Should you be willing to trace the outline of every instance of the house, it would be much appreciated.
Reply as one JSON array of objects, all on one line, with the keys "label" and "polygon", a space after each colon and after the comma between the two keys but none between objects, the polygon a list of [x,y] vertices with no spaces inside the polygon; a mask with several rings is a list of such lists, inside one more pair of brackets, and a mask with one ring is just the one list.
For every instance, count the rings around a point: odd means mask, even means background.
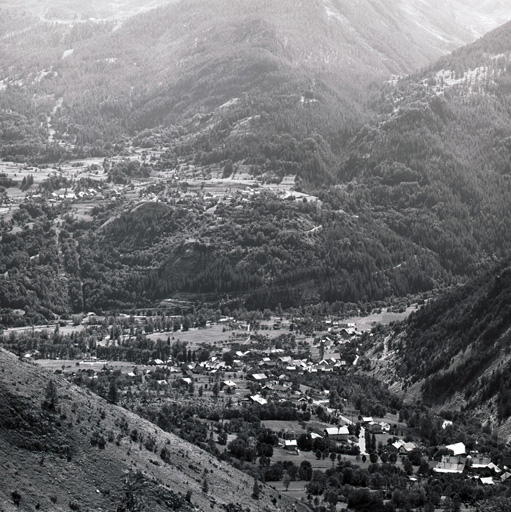
[{"label": "house", "polygon": [[467,458],[469,461],[470,468],[474,470],[482,469],[486,469],[491,464],[491,460],[489,457],[475,456],[473,457],[469,455]]},{"label": "house", "polygon": [[454,456],[463,455],[466,453],[466,448],[464,444],[465,443],[460,442],[460,443],[451,444],[446,446],[447,449],[452,452]]},{"label": "house", "polygon": [[338,427],[329,427],[325,429],[324,430],[325,437],[327,437],[334,440],[347,440],[349,435],[349,430],[347,426],[340,426]]},{"label": "house", "polygon": [[257,394],[249,397],[254,403],[258,403],[260,405],[265,405],[267,404],[267,400],[261,396]]},{"label": "house", "polygon": [[449,474],[460,474],[464,472],[465,466],[465,462],[459,458],[448,456],[443,456],[441,461],[437,463],[433,470],[433,471],[437,473]]},{"label": "house", "polygon": [[252,379],[253,380],[257,382],[263,382],[269,379],[268,378],[265,373],[255,373],[250,376]]},{"label": "house", "polygon": [[236,383],[234,381],[230,380],[226,380],[221,383],[221,389],[225,388],[224,387],[228,388],[235,389],[238,387]]},{"label": "house", "polygon": [[418,448],[416,444],[412,442],[405,442],[401,440],[399,440],[395,442],[390,445],[397,450],[401,455],[411,453],[414,449]]},{"label": "house", "polygon": [[502,474],[500,478],[502,482],[504,482],[508,480],[510,477],[511,479],[511,473],[507,473],[507,472],[503,474]]},{"label": "house", "polygon": [[295,440],[284,440],[284,449],[289,450],[297,450],[297,441]]},{"label": "house", "polygon": [[465,466],[467,465],[467,461],[468,461],[467,457],[457,456],[445,455],[441,457],[443,461],[451,463],[462,464]]},{"label": "house", "polygon": [[494,485],[495,483],[492,477],[482,477],[478,480],[480,481],[482,485]]},{"label": "house", "polygon": [[389,432],[391,428],[390,424],[386,422],[380,422],[379,424],[384,432]]},{"label": "house", "polygon": [[497,474],[503,473],[502,472],[502,471],[497,465],[492,462],[490,462],[487,467],[487,468],[491,470]]}]

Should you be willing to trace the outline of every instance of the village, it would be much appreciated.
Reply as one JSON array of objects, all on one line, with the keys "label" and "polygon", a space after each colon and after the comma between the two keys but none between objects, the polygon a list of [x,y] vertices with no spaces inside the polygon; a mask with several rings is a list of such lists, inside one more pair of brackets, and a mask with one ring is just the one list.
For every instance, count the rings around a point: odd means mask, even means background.
[{"label": "village", "polygon": [[[316,504],[332,500],[328,478],[334,472],[357,471],[354,486],[383,491],[390,498],[395,488],[414,492],[426,482],[436,478],[455,486],[469,480],[473,493],[484,493],[486,488],[505,485],[511,474],[511,459],[473,440],[453,421],[430,413],[414,422],[411,406],[398,409],[370,399],[369,385],[365,397],[347,390],[355,382],[365,384],[362,367],[370,364],[361,350],[363,338],[370,335],[371,318],[323,319],[312,326],[304,317],[274,316],[254,322],[223,316],[207,321],[204,327],[178,325],[179,329],[165,330],[171,320],[148,316],[122,317],[114,322],[91,312],[77,325],[66,324],[59,329],[60,337],[85,332],[95,339],[94,350],[80,353],[83,358],[67,359],[59,357],[43,359],[39,350],[29,350],[22,356],[58,373],[114,402],[136,411],[253,475],[257,474],[265,482],[299,500]],[[146,361],[133,364],[117,350],[143,339],[147,341]],[[438,495],[438,508],[448,508],[451,498]],[[4,337],[26,336],[27,330],[4,332]],[[427,438],[423,428],[426,416],[433,424]],[[337,505],[342,508],[343,494],[339,491]],[[385,318],[389,321],[397,314],[387,311]],[[48,327],[44,335],[51,337],[53,327]]]},{"label": "village", "polygon": [[[13,162],[0,162],[0,178],[5,179],[0,189],[0,218],[6,222],[11,220],[21,204],[46,202],[55,207],[60,206],[80,219],[91,219],[91,210],[97,205],[124,201],[134,205],[146,202],[162,202],[172,204],[198,201],[205,212],[212,213],[218,205],[239,206],[266,194],[273,194],[282,199],[299,199],[322,205],[317,197],[295,190],[295,176],[287,176],[281,180],[271,176],[254,177],[247,166],[239,166],[230,176],[225,176],[221,167],[215,166],[196,167],[182,158],[172,167],[155,168],[154,164],[161,156],[161,149],[142,150],[131,147],[125,155],[108,158],[91,157],[86,159],[65,161],[53,166],[34,166]],[[125,174],[131,167],[144,170],[133,175]],[[13,226],[15,231],[20,228]]]}]

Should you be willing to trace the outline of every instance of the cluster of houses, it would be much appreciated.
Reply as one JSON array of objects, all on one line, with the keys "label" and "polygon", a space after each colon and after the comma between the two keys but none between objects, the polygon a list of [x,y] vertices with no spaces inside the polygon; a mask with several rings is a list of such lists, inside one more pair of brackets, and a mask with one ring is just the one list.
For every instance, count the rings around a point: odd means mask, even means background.
[{"label": "cluster of houses", "polygon": [[492,462],[491,458],[482,456],[477,453],[468,454],[464,443],[457,443],[445,446],[449,453],[442,456],[440,461],[433,461],[429,464],[433,472],[440,474],[460,474],[465,473],[474,479],[479,481],[482,485],[493,485],[496,483],[503,482],[511,478],[511,460],[504,460],[500,466]]}]

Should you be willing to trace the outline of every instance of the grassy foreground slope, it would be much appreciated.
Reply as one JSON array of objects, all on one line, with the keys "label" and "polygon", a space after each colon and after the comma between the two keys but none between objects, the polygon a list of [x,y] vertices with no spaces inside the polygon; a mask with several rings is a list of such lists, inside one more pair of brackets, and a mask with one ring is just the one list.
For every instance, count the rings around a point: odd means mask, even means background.
[{"label": "grassy foreground slope", "polygon": [[0,508],[5,511],[16,510],[150,510],[154,511],[173,510],[211,510],[236,511],[236,503],[252,511],[276,509],[274,504],[286,505],[272,489],[262,488],[258,501],[252,498],[253,479],[181,439],[165,432],[134,414],[103,400],[32,364],[23,362],[4,350],[0,350],[0,482]]}]

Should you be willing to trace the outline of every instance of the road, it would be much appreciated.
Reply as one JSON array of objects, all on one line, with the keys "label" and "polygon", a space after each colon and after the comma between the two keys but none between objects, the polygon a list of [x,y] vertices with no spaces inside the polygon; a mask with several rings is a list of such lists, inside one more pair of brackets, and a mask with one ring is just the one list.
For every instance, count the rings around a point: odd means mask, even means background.
[{"label": "road", "polygon": [[362,427],[361,426],[359,437],[359,441],[360,455],[367,455],[366,446],[365,433],[365,429]]}]

